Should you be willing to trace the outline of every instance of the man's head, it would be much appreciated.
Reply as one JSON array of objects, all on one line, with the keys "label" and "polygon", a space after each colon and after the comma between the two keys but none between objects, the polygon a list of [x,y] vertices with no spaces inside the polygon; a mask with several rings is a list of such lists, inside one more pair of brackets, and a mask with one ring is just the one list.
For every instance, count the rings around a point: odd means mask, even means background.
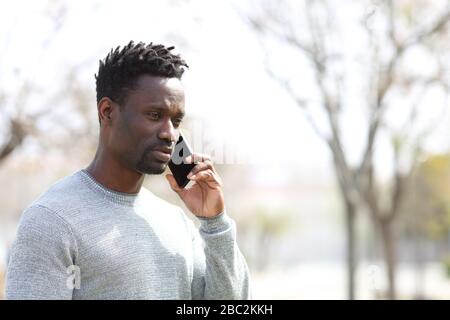
[{"label": "man's head", "polygon": [[163,172],[168,161],[154,149],[171,149],[179,136],[178,128],[184,115],[184,90],[180,80],[187,64],[179,56],[169,53],[174,47],[167,48],[162,45],[146,45],[141,42],[137,44],[131,42],[123,48],[118,47],[110,52],[104,60],[100,62],[99,70],[96,76],[97,94],[97,104],[100,126],[100,146],[106,154],[120,165],[139,172],[149,174],[159,174]]}]

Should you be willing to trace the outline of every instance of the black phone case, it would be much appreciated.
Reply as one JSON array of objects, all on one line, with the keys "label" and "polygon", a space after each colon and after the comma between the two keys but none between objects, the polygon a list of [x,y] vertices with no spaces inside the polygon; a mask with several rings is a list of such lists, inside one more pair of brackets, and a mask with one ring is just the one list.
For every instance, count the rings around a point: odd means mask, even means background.
[{"label": "black phone case", "polygon": [[174,148],[174,151],[170,160],[169,161],[168,165],[179,187],[184,188],[190,181],[187,176],[191,170],[195,167],[195,163],[185,164],[183,160],[188,156],[192,155],[192,151],[187,143],[184,139],[181,134]]}]

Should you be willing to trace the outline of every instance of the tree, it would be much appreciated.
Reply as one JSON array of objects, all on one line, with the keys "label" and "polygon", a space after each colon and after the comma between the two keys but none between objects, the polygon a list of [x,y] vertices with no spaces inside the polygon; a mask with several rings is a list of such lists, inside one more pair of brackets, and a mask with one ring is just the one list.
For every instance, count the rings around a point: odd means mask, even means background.
[{"label": "tree", "polygon": [[[93,121],[89,121],[87,109],[88,104],[86,99],[90,97],[90,92],[79,80],[76,75],[82,67],[83,63],[73,66],[67,66],[67,70],[62,72],[62,76],[65,80],[59,90],[50,95],[40,95],[42,90],[39,83],[30,70],[18,66],[12,71],[14,65],[5,59],[0,64],[0,69],[3,75],[8,75],[2,81],[13,81],[18,84],[13,89],[9,89],[5,82],[0,88],[0,120],[3,124],[3,138],[0,142],[0,166],[13,152],[21,147],[26,138],[33,138],[41,147],[48,148],[56,143],[60,146],[70,146],[68,139],[83,139],[92,135]],[[64,25],[68,12],[67,3],[59,0],[50,0],[42,9],[42,15],[51,25],[51,31],[42,38],[40,47],[30,49],[30,57],[42,57],[52,48],[54,41]],[[85,126],[80,129],[71,126],[67,121],[63,121],[52,113],[59,108],[54,108],[64,103],[69,105],[67,114],[71,116],[75,115],[84,119]],[[14,39],[15,27],[13,24],[10,29],[5,32],[5,39]],[[4,52],[8,50],[9,46],[13,46],[14,42],[5,40]],[[51,122],[46,129],[42,129],[39,124],[43,121]],[[62,134],[55,135],[48,127],[52,128]]]},{"label": "tree", "polygon": [[414,249],[414,259],[417,277],[416,294],[416,298],[424,298],[423,289],[424,275],[424,262],[429,259],[430,253],[428,249],[425,245],[432,243],[434,248],[435,257],[443,261],[450,250],[449,236],[450,224],[450,154],[433,154],[428,156],[418,165],[413,177],[414,182],[409,191],[406,197],[406,201],[401,210],[408,214],[401,216],[402,233],[408,237],[408,241]]},{"label": "tree", "polygon": [[247,249],[245,245],[242,246],[244,251],[247,251],[246,254],[249,258],[249,263],[253,265],[257,271],[262,271],[268,268],[271,264],[272,259],[276,249],[277,241],[288,233],[293,223],[293,215],[290,209],[280,208],[269,209],[258,205],[257,207],[251,208],[249,214],[239,220],[239,234],[244,235],[248,235],[250,229],[253,234],[250,235],[255,242],[252,247],[252,250]]},{"label": "tree", "polygon": [[[431,121],[432,125],[423,125],[421,112],[430,110],[425,108],[430,90],[437,90],[446,98],[448,91],[448,82],[445,76],[445,38],[450,14],[448,3],[436,1],[362,1],[358,2],[325,0],[305,1],[258,1],[248,10],[240,8],[238,12],[256,33],[267,52],[266,70],[286,91],[304,112],[312,127],[330,151],[346,215],[348,282],[349,299],[355,299],[355,218],[358,211],[364,210],[369,213],[382,242],[389,286],[387,297],[395,300],[395,240],[393,226],[424,143],[436,124],[435,119]],[[381,146],[389,149],[392,156],[392,169],[386,181],[381,181],[375,159],[377,149]],[[346,114],[355,112],[355,104],[364,115],[353,133],[346,132]],[[426,56],[432,72],[414,70],[409,63],[418,52]],[[363,137],[359,156],[352,160],[350,152],[352,142]],[[397,112],[404,105],[402,126],[392,120],[391,112]],[[288,68],[281,66],[280,60],[290,61]],[[276,48],[284,48],[278,55]],[[304,84],[309,85],[304,93]]]}]

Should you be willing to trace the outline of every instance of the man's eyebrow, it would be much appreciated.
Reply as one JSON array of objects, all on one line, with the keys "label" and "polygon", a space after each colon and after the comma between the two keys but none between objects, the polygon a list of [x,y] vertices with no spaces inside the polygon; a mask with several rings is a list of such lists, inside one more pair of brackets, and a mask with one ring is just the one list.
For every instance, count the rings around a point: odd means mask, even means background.
[{"label": "man's eyebrow", "polygon": [[[167,108],[162,106],[163,105],[157,104],[148,104],[150,105],[146,105],[145,108],[146,109],[161,110],[159,111],[167,112],[168,110]],[[178,111],[177,114],[183,117],[185,116],[185,112],[183,111]]]}]

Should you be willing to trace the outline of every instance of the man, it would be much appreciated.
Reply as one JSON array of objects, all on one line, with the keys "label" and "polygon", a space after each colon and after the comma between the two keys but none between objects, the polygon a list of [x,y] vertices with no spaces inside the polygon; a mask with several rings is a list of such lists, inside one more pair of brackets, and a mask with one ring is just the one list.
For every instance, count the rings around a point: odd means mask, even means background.
[{"label": "man", "polygon": [[196,164],[189,177],[194,183],[189,187],[180,189],[171,174],[166,175],[169,184],[200,222],[199,230],[179,207],[162,200],[142,186],[145,174],[160,174],[164,172],[175,143],[179,136],[179,126],[185,113],[184,91],[180,79],[187,64],[179,56],[171,53],[173,47],[131,42],[124,47],[112,50],[100,64],[96,77],[98,114],[100,125],[99,145],[95,157],[88,167],[57,182],[24,211],[12,249],[7,275],[6,295],[8,299],[250,299],[248,267],[236,243],[236,224],[226,213],[221,180],[208,155],[195,154],[187,160]]}]

